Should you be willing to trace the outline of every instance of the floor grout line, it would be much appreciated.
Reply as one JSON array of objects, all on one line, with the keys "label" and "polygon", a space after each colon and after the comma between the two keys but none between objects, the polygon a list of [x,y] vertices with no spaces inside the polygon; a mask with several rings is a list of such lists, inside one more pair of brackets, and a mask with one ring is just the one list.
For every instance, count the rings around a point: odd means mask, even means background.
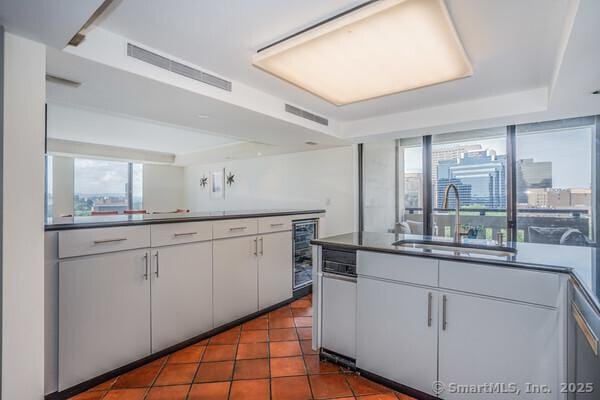
[{"label": "floor grout line", "polygon": [[[307,301],[308,307],[291,308],[294,302],[270,312],[206,339],[202,354],[197,361],[175,363],[169,364],[169,360],[175,352],[169,355],[165,356],[149,386],[140,388],[144,390],[144,399],[149,398],[151,390],[155,388],[188,385],[187,391],[184,398],[189,398],[194,385],[212,383],[229,383],[227,398],[230,399],[232,395],[233,383],[237,381],[268,380],[269,399],[273,400],[273,379],[294,378],[304,377],[307,383],[311,398],[315,399],[315,395],[311,377],[316,377],[333,374],[342,376],[344,382],[348,387],[354,400],[360,397],[349,381],[350,377],[355,375],[350,371],[346,371],[338,366],[335,371],[323,372],[319,368],[314,375],[310,373],[307,357],[311,358],[316,356],[318,364],[322,363],[318,354],[313,354],[312,346],[308,349],[303,348],[302,343],[310,341],[311,337],[301,337],[300,330],[312,328],[309,326],[298,326],[295,318],[312,318],[312,315],[294,315],[294,309],[310,309],[312,305],[312,297],[299,299]],[[196,364],[190,384],[176,383],[157,386],[158,378],[168,365],[180,365],[183,364]],[[231,374],[228,380],[219,380],[211,382],[194,382],[202,364],[232,361],[232,367]],[[234,379],[236,368],[240,361],[263,360],[267,361],[268,378],[246,378]],[[273,376],[270,360],[280,358],[295,358],[301,357],[304,370],[303,374],[297,375]],[[209,346],[230,345],[235,346],[232,360],[205,361],[204,358]],[[253,357],[238,361],[239,347],[243,344],[262,344],[266,344],[267,350],[266,357]],[[300,349],[299,354],[273,357],[271,353],[271,344],[283,342],[296,342]],[[271,341],[271,331],[279,329],[293,329],[296,339]],[[266,331],[266,339],[241,343],[243,331]],[[243,330],[243,325],[257,319],[267,319],[267,329],[251,329]],[[227,338],[224,343],[211,343],[213,338],[230,331],[238,331],[233,344]],[[272,319],[289,318],[290,314],[293,326],[272,328],[271,323]],[[102,399],[108,395],[111,391],[120,389],[114,387],[118,380],[125,374],[115,378],[102,395]],[[389,393],[398,398],[395,391],[389,388]],[[308,311],[298,311],[299,314],[306,314]],[[197,346],[200,342],[188,346]],[[127,390],[137,388],[120,388]],[[143,368],[151,363],[138,367]],[[298,324],[305,324],[299,320]],[[178,351],[186,350],[187,347]]]}]

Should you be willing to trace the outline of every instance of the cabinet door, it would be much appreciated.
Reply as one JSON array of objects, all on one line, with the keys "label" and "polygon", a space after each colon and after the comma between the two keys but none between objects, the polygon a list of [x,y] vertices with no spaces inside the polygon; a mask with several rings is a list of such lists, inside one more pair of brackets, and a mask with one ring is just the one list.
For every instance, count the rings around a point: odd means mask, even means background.
[{"label": "cabinet door", "polygon": [[[445,399],[472,399],[476,400],[493,399],[558,399],[559,364],[558,317],[557,310],[480,297],[457,294],[440,294],[439,380],[447,386],[451,384],[468,384],[472,385],[491,384],[507,385],[514,384],[522,391],[519,396],[503,393],[453,393],[447,390],[439,396]],[[526,383],[548,386],[552,393],[526,393],[527,389]],[[444,330],[444,295],[446,299],[445,314],[446,325]]]},{"label": "cabinet door", "polygon": [[256,252],[257,248],[257,236],[252,236],[213,240],[213,274],[214,323],[215,327],[225,324],[257,311],[258,307],[258,283],[257,274],[258,264]]},{"label": "cabinet door", "polygon": [[59,391],[67,388],[150,354],[150,291],[148,250],[131,250],[60,261],[59,266]]},{"label": "cabinet door", "polygon": [[347,357],[356,358],[356,281],[352,278],[347,278],[342,276],[326,275],[322,281],[322,293],[323,297],[322,304],[322,347]]},{"label": "cabinet door", "polygon": [[212,242],[200,242],[187,244],[163,247],[152,250],[151,308],[152,312],[152,351],[155,352],[178,343],[212,329],[213,325],[212,312]]},{"label": "cabinet door", "polygon": [[432,393],[432,383],[437,379],[437,321],[435,317],[437,312],[437,295],[434,291],[423,288],[367,278],[358,277],[357,289],[357,366],[367,371],[427,393]]},{"label": "cabinet door", "polygon": [[266,234],[258,238],[259,254],[258,274],[259,292],[259,310],[286,300],[292,297],[292,235],[290,231],[276,233]]}]

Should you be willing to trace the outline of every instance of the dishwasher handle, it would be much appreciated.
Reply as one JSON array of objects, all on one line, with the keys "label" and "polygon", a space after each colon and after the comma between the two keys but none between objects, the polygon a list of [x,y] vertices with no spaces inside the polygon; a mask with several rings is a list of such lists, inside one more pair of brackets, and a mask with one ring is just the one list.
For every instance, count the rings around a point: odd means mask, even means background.
[{"label": "dishwasher handle", "polygon": [[338,280],[346,282],[354,283],[358,282],[356,277],[343,275],[330,273],[324,272],[323,274],[323,278],[326,278]]}]

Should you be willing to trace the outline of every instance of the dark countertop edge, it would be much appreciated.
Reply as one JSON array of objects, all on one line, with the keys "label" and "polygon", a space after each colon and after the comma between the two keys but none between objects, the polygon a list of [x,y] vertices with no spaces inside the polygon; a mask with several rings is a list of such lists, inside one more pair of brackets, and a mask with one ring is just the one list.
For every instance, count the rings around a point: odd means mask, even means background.
[{"label": "dark countertop edge", "polygon": [[439,254],[421,253],[392,248],[388,249],[377,247],[362,245],[346,244],[335,242],[329,242],[326,240],[315,239],[310,241],[310,244],[352,250],[358,250],[400,255],[419,257],[426,257],[444,260],[491,265],[503,267],[523,268],[545,272],[551,272],[568,274],[572,281],[594,309],[598,316],[600,316],[600,302],[596,299],[594,295],[589,293],[588,287],[582,282],[577,274],[569,267],[554,266],[541,264],[527,263],[512,261],[487,259],[481,258],[467,258],[449,255]]},{"label": "dark countertop edge", "polygon": [[279,216],[311,214],[323,214],[327,212],[322,209],[317,210],[301,210],[262,212],[243,214],[237,214],[223,215],[188,217],[182,216],[178,218],[153,219],[143,220],[111,221],[82,223],[61,223],[45,225],[45,231],[56,231],[82,229],[114,227],[145,225],[190,222],[209,221],[235,219],[248,218],[255,218]]}]

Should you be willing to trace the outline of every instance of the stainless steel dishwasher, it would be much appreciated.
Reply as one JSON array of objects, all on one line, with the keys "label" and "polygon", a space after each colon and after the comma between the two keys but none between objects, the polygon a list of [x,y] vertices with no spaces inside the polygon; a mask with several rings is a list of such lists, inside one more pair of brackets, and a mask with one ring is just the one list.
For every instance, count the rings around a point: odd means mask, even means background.
[{"label": "stainless steel dishwasher", "polygon": [[568,328],[567,332],[568,348],[567,352],[568,356],[567,383],[563,383],[560,388],[562,392],[567,394],[568,400],[596,400],[600,398],[600,316],[580,289],[573,282],[570,286],[570,297],[568,313]]},{"label": "stainless steel dishwasher", "polygon": [[356,356],[356,252],[340,249],[322,248],[322,269],[323,273],[322,288],[322,347],[321,352],[329,356],[345,358],[337,361],[353,364]]}]

